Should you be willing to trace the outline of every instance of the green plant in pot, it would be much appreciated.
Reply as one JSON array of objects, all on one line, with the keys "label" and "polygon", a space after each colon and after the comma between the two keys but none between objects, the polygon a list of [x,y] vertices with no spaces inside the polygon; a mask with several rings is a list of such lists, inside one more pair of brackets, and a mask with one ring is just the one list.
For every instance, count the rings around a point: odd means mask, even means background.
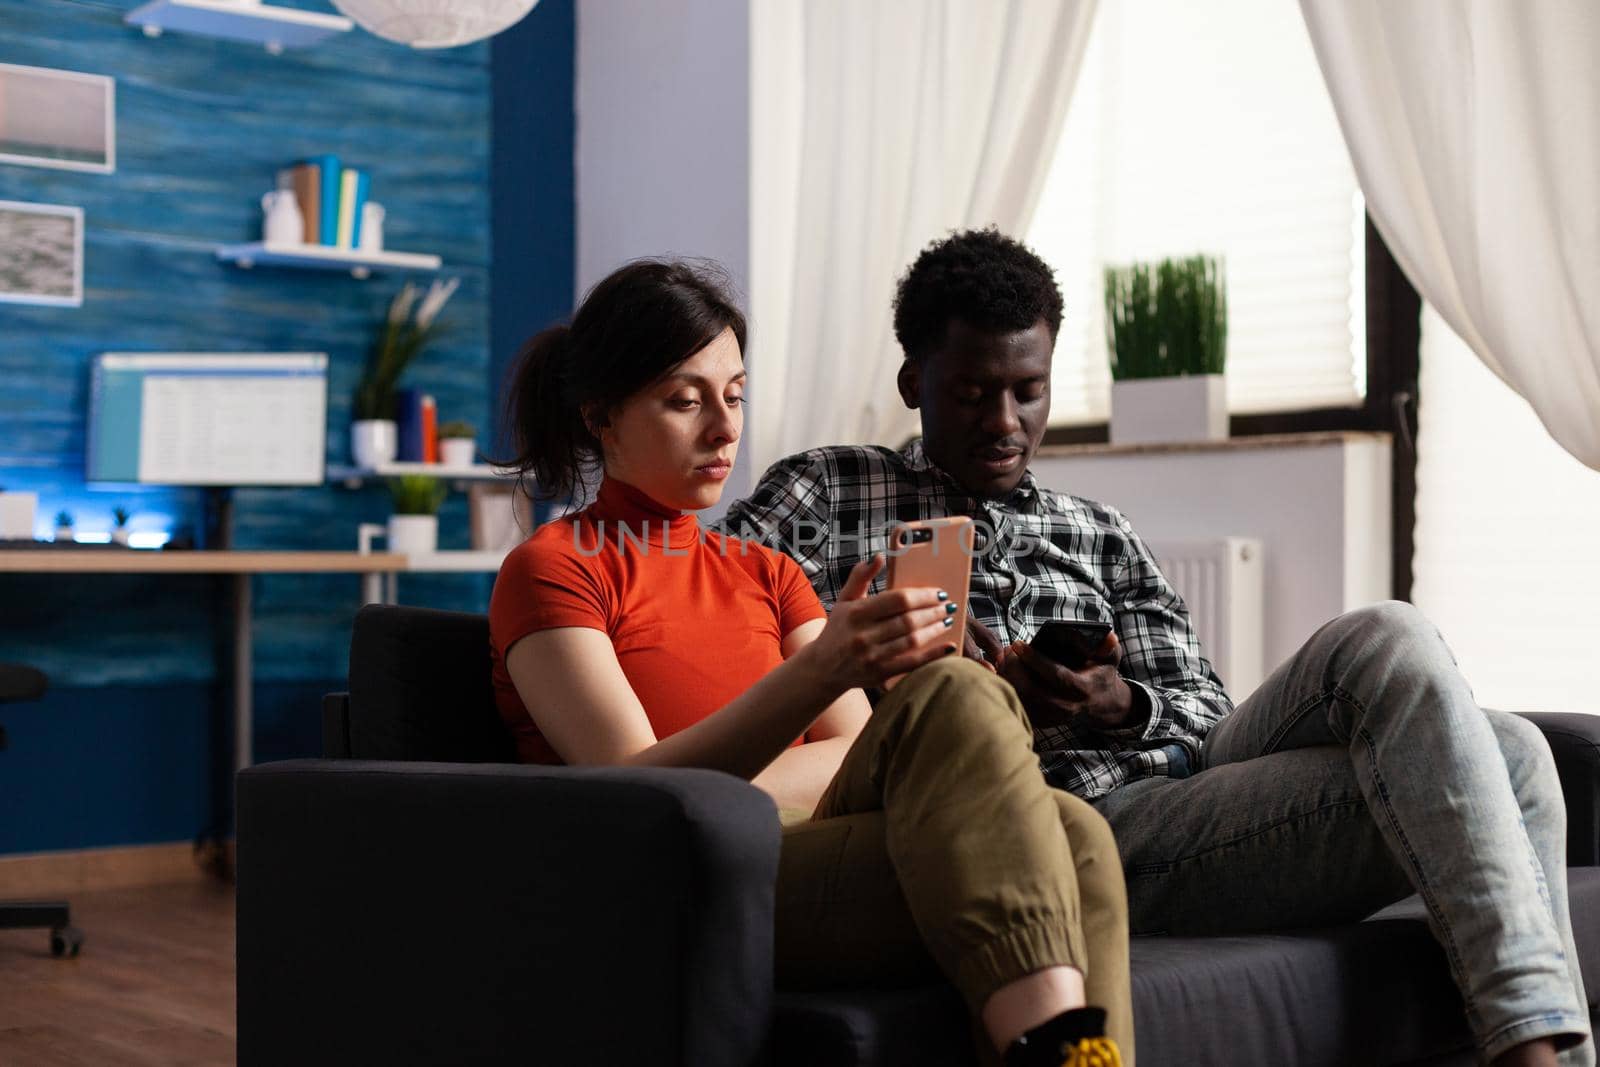
[{"label": "green plant in pot", "polygon": [[1224,375],[1227,329],[1226,286],[1220,257],[1194,256],[1106,268],[1104,286],[1108,351],[1113,381],[1111,431],[1112,443],[1137,443],[1222,440],[1229,435]]},{"label": "green plant in pot", "polygon": [[114,524],[111,534],[112,543],[121,545],[128,545],[130,537],[130,532],[128,526],[131,514],[127,508],[122,506],[113,507],[113,516]]},{"label": "green plant in pot", "polygon": [[476,430],[472,423],[460,420],[446,422],[439,426],[438,431],[441,464],[453,468],[464,468],[472,466],[476,459]]},{"label": "green plant in pot", "polygon": [[61,510],[56,514],[54,522],[54,540],[60,542],[71,542],[75,540],[73,515],[68,510]]},{"label": "green plant in pot", "polygon": [[410,474],[386,479],[394,508],[387,525],[387,542],[389,551],[411,556],[431,554],[437,550],[437,513],[448,493],[448,488],[439,478],[425,474]]},{"label": "green plant in pot", "polygon": [[432,282],[425,292],[409,281],[393,298],[367,356],[367,360],[353,397],[351,433],[351,457],[356,466],[372,470],[394,460],[398,443],[395,420],[395,398],[400,378],[428,343],[442,332],[438,314],[459,285],[459,279]]}]

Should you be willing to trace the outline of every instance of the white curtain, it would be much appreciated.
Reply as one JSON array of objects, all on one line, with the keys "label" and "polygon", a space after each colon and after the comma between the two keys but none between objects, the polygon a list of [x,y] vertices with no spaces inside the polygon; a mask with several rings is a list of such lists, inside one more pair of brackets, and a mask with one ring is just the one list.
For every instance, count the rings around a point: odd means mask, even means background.
[{"label": "white curtain", "polygon": [[923,246],[953,229],[989,225],[1021,237],[1048,170],[1089,34],[1096,0],[775,0],[763,0],[752,7],[752,246],[751,289],[752,457],[757,473],[785,454],[825,443],[899,443],[917,429],[917,415],[902,406],[894,385],[901,354],[893,336],[891,303],[896,279]]},{"label": "white curtain", "polygon": [[1600,61],[1600,3],[1583,0],[1302,0],[1302,10],[1375,224],[1417,290],[1494,373],[1528,401],[1551,435],[1581,462],[1600,470]]},{"label": "white curtain", "polygon": [[1600,695],[1594,686],[1595,627],[1589,606],[1600,601],[1600,555],[1594,550],[1600,523],[1600,475],[1564,451],[1547,433],[1528,404],[1497,379],[1430,307],[1424,306],[1421,327],[1421,398],[1417,444],[1415,549],[1411,600],[1439,627],[1480,705],[1507,710],[1600,712]]}]

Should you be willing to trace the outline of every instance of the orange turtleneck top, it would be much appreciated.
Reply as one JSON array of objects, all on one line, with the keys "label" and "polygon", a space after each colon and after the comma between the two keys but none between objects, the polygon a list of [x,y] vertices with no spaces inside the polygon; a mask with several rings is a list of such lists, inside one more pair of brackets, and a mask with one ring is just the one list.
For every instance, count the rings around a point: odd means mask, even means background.
[{"label": "orange turtleneck top", "polygon": [[505,653],[520,639],[538,630],[577,626],[600,630],[610,638],[622,670],[639,699],[659,740],[687,727],[733,700],[782,661],[781,640],[798,625],[827,616],[804,573],[790,558],[765,547],[701,529],[694,514],[664,508],[630,485],[606,478],[593,504],[579,513],[545,524],[506,557],[495,583],[489,610],[495,699],[501,715],[514,735],[520,760],[533,763],[564,762],[540,732],[516,690],[505,667]]}]

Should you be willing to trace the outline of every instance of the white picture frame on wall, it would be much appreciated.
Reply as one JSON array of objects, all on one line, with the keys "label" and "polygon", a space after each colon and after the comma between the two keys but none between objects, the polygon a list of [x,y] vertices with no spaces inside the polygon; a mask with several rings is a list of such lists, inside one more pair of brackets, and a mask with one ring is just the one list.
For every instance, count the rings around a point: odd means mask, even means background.
[{"label": "white picture frame on wall", "polygon": [[0,302],[57,306],[81,306],[83,299],[84,214],[81,207],[0,200]]},{"label": "white picture frame on wall", "polygon": [[109,76],[12,64],[0,63],[0,163],[111,174],[116,169],[115,106],[115,79]]}]

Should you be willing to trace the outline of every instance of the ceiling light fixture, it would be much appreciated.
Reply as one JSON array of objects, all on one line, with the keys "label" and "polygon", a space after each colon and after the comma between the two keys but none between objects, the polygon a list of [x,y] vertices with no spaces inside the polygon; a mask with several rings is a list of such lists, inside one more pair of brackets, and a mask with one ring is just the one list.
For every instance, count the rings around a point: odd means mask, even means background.
[{"label": "ceiling light fixture", "polygon": [[419,49],[432,49],[456,47],[489,37],[508,28],[523,18],[536,4],[538,0],[333,0],[334,7],[368,31],[380,37]]}]

